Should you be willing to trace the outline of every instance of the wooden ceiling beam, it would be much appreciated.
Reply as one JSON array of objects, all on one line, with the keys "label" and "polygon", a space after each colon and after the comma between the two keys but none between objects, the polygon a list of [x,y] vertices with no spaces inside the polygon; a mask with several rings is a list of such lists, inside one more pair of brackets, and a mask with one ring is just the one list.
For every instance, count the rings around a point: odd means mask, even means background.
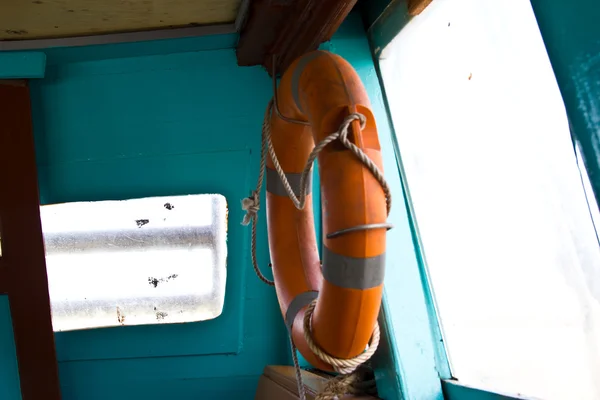
[{"label": "wooden ceiling beam", "polygon": [[248,17],[240,35],[240,39],[237,48],[237,59],[240,66],[263,65],[270,73],[272,69],[272,58],[275,54],[277,58],[276,68],[278,73],[284,71],[296,58],[309,51],[316,50],[321,43],[329,40],[355,5],[358,0],[255,0],[251,3]]}]

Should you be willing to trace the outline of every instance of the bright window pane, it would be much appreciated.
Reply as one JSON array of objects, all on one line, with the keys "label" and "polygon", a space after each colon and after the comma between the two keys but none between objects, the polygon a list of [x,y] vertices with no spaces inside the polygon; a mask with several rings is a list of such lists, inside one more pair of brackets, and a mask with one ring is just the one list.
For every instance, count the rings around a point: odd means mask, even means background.
[{"label": "bright window pane", "polygon": [[59,331],[128,325],[192,322],[211,319],[221,315],[225,295],[227,207],[225,197],[218,195],[193,195],[189,196],[160,197],[115,201],[71,203],[41,206],[41,216],[46,252],[46,259],[54,330]]},{"label": "bright window pane", "polygon": [[564,106],[528,0],[434,0],[424,13],[410,21],[384,52],[381,70],[438,309],[453,375],[464,384],[547,399],[600,399],[600,250],[577,165]]}]

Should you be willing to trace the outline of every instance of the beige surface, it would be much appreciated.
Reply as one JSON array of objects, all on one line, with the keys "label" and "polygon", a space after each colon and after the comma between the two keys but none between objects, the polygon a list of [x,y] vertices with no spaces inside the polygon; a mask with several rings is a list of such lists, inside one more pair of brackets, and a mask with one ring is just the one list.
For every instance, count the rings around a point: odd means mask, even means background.
[{"label": "beige surface", "polygon": [[[258,385],[254,400],[298,400],[299,398],[294,367],[290,366],[266,366],[260,379]],[[325,386],[328,378],[303,370],[302,375],[303,382],[306,390],[306,396],[307,400],[314,400],[316,396]],[[342,397],[345,400],[376,400],[376,397],[366,396],[357,396],[347,395]]]},{"label": "beige surface", "polygon": [[0,40],[11,40],[79,36],[108,33],[137,31],[163,28],[204,25],[234,22],[241,0],[0,0]]}]

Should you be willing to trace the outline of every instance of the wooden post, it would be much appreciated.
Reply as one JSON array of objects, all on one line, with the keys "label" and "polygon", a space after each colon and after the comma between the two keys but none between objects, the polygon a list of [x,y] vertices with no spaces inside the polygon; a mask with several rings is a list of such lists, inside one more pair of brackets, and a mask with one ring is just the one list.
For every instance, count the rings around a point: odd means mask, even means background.
[{"label": "wooden post", "polygon": [[40,219],[38,186],[31,114],[29,89],[26,81],[0,81],[0,232],[2,251],[0,258],[0,292],[8,294],[20,377],[22,400],[60,400],[59,379],[51,317],[43,238]]}]

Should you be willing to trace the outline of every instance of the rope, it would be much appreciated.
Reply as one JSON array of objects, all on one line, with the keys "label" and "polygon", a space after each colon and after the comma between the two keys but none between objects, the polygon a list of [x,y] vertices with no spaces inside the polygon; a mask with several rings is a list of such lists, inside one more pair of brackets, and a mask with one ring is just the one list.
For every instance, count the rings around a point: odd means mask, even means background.
[{"label": "rope", "polygon": [[[312,170],[312,166],[319,153],[329,144],[338,140],[358,158],[380,184],[385,194],[387,215],[391,212],[392,200],[391,191],[380,169],[361,149],[348,140],[349,129],[353,121],[358,120],[362,131],[366,125],[366,117],[359,113],[352,113],[343,120],[338,131],[329,135],[316,145],[310,154],[301,175],[300,186],[298,197],[294,192],[279,162],[271,140],[271,133],[270,120],[273,107],[273,99],[268,104],[262,127],[262,136],[260,170],[256,188],[249,197],[242,200],[242,208],[247,212],[241,224],[246,225],[252,223],[251,250],[253,267],[257,276],[266,284],[274,287],[274,282],[265,277],[258,266],[256,255],[256,230],[260,205],[260,198],[266,167],[266,155],[268,151],[275,168],[288,195],[297,209],[304,210],[308,183],[308,177]],[[314,400],[332,400],[340,398],[346,394],[356,394],[365,393],[365,387],[360,388],[363,377],[357,368],[369,360],[377,349],[380,339],[380,330],[377,321],[374,329],[367,350],[359,355],[351,359],[340,359],[327,354],[316,344],[311,335],[311,320],[316,304],[316,299],[307,307],[304,318],[304,335],[309,347],[318,358],[334,367],[341,375],[330,380],[324,390]],[[306,400],[306,394],[297,355],[297,350],[290,334],[290,343],[298,387],[299,400]]]},{"label": "rope", "polygon": [[273,101],[271,100],[268,107],[263,121],[261,151],[260,170],[257,182],[256,188],[249,197],[242,200],[242,208],[246,213],[241,224],[246,226],[252,222],[251,241],[251,256],[253,268],[259,279],[269,286],[274,286],[274,281],[270,280],[264,276],[259,267],[256,254],[256,243],[258,218],[258,214],[260,207],[260,194],[262,189],[266,167],[266,149],[267,141],[265,138],[265,133],[270,131],[270,115]]},{"label": "rope", "polygon": [[[303,210],[306,200],[306,194],[308,183],[308,177],[311,172],[313,164],[319,153],[328,145],[337,139],[356,156],[372,174],[382,187],[386,198],[386,203],[387,215],[391,211],[392,201],[392,197],[390,189],[381,171],[375,163],[358,147],[348,140],[349,128],[354,120],[360,121],[360,126],[363,130],[366,125],[366,117],[359,113],[352,113],[345,118],[340,126],[339,130],[329,135],[316,145],[309,156],[301,176],[299,197],[297,197],[288,181],[284,171],[279,162],[271,141],[271,132],[269,123],[263,124],[263,137],[267,142],[267,147],[273,163],[287,193],[297,209]],[[272,106],[272,101],[268,105],[267,113],[269,113]]]},{"label": "rope", "polygon": [[306,309],[303,322],[304,322],[304,336],[311,351],[322,361],[333,366],[336,372],[343,374],[351,374],[361,365],[370,359],[375,352],[379,344],[380,338],[380,331],[378,322],[376,322],[369,344],[368,349],[364,352],[353,358],[349,359],[342,359],[331,356],[321,349],[316,343],[312,337],[311,332],[311,323],[312,315],[316,306],[316,299]]},{"label": "rope", "polygon": [[355,395],[376,394],[376,383],[374,378],[369,379],[364,370],[358,370],[349,375],[340,375],[329,380],[323,390],[316,396],[315,400],[336,400],[347,394]]},{"label": "rope", "polygon": [[292,357],[295,371],[297,385],[299,398],[301,400],[306,400],[306,391],[304,386],[300,367],[297,354],[297,349],[293,341],[291,333],[289,336],[289,339],[292,353]]}]

